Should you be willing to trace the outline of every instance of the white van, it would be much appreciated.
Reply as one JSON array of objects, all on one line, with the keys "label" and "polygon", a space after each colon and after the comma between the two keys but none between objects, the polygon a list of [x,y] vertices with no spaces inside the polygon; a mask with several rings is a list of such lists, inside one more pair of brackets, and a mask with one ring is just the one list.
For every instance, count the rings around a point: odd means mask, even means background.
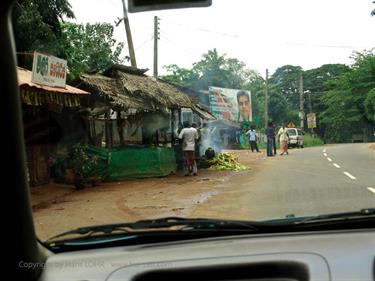
[{"label": "white van", "polygon": [[304,134],[300,129],[294,128],[288,128],[287,131],[289,136],[288,147],[292,147],[303,148],[304,146]]}]

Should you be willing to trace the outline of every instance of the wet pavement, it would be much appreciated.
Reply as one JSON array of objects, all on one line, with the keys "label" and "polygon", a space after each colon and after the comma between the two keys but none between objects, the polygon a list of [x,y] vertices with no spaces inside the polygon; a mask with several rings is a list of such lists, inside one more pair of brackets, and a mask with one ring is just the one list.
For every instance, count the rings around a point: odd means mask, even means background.
[{"label": "wet pavement", "polygon": [[[237,197],[242,195],[236,192],[239,182],[247,181],[262,168],[267,161],[263,152],[257,154],[242,150],[234,151],[239,157],[239,162],[250,167],[251,169],[239,172],[231,171],[214,171],[206,169],[200,170],[198,176],[190,177],[185,177],[180,174],[159,178],[130,180],[119,182],[103,183],[98,186],[86,188],[82,190],[75,190],[73,186],[56,184],[52,184],[31,188],[31,199],[35,226],[38,237],[43,240],[62,232],[83,226],[134,221],[138,220],[170,216],[193,217],[219,217],[225,214],[229,217],[237,218],[241,209],[236,204]],[[215,205],[209,204],[213,197],[220,199],[215,201]],[[233,206],[220,201],[224,197],[226,202],[232,202]],[[233,200],[229,200],[233,196]]]}]

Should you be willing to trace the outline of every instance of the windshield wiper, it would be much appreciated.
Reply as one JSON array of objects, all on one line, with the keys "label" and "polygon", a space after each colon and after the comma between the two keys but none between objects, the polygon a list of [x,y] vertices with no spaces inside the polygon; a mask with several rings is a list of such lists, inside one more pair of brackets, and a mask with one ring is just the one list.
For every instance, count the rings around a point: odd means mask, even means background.
[{"label": "windshield wiper", "polygon": [[358,211],[328,214],[324,214],[320,215],[307,217],[300,219],[297,218],[294,223],[297,224],[301,224],[317,222],[328,221],[337,221],[350,220],[362,218],[366,218],[370,217],[375,216],[375,208],[365,208],[367,209],[362,209]]},{"label": "windshield wiper", "polygon": [[127,240],[131,244],[130,240],[145,241],[155,241],[162,236],[167,240],[190,239],[192,238],[232,235],[292,232],[304,231],[333,230],[353,228],[373,227],[375,216],[375,207],[354,212],[340,213],[303,217],[291,217],[280,219],[276,219],[261,221],[227,220],[203,218],[192,218],[170,217],[148,220],[141,220],[136,222],[90,226],[88,227],[82,227],[53,236],[44,242],[45,245],[65,245],[72,244],[72,241],[76,241],[80,240],[79,245],[82,245],[82,239],[84,239],[86,244],[108,243],[108,241],[122,241]]},{"label": "windshield wiper", "polygon": [[214,231],[216,232],[221,231],[252,232],[258,230],[257,225],[261,225],[260,223],[248,221],[211,219],[205,218],[196,218],[166,217],[167,218],[162,218],[150,220],[143,220],[132,223],[125,223],[101,225],[82,227],[69,231],[60,234],[52,237],[44,242],[48,244],[57,239],[67,236],[74,235],[89,237],[94,235],[118,233],[122,233],[137,234],[159,230],[164,231]]}]

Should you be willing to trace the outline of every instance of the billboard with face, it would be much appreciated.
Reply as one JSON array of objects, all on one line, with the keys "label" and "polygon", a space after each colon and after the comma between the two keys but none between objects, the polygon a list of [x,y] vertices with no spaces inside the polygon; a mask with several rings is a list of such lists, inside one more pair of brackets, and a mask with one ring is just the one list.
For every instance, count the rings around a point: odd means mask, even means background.
[{"label": "billboard with face", "polygon": [[252,113],[251,92],[243,90],[222,88],[214,87],[209,87],[209,95],[210,109],[212,114],[219,119],[229,120],[234,121],[240,122],[245,121],[252,121]]}]

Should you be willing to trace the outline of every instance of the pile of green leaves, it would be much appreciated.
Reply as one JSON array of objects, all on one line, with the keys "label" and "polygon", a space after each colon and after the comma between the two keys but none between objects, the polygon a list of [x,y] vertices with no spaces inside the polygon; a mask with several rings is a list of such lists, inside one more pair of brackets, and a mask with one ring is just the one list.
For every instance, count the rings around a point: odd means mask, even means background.
[{"label": "pile of green leaves", "polygon": [[212,170],[225,170],[242,171],[250,169],[249,167],[243,165],[238,162],[238,158],[236,154],[232,153],[224,152],[226,153],[221,153],[216,155],[213,159],[208,162],[213,165],[209,168]]},{"label": "pile of green leaves", "polygon": [[97,167],[99,160],[98,156],[88,154],[87,149],[87,145],[78,143],[79,144],[75,144],[72,148],[70,160],[70,164],[76,174],[84,179],[89,180],[92,176],[92,171]]}]

